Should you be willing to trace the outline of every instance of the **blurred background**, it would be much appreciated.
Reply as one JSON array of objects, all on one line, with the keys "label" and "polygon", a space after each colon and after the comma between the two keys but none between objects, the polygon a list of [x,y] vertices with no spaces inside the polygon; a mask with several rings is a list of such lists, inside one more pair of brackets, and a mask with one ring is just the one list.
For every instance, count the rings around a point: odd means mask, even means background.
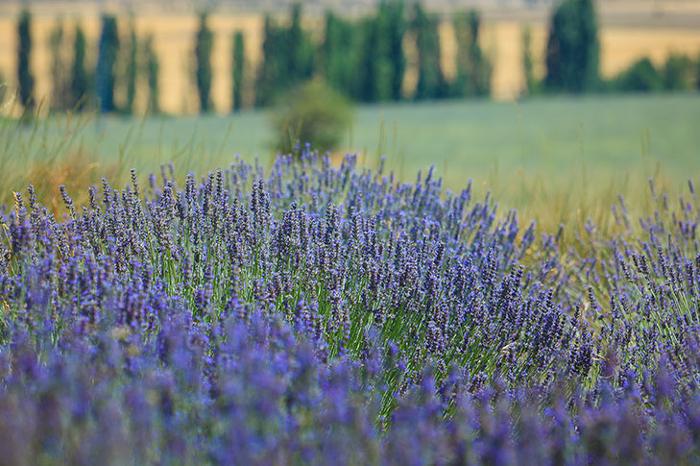
[{"label": "blurred background", "polygon": [[700,97],[700,1],[694,0],[356,0],[317,0],[301,2],[274,0],[167,1],[1,0],[0,5],[0,159],[2,199],[31,182],[45,187],[44,195],[58,206],[56,185],[65,184],[77,191],[104,175],[120,181],[132,166],[146,174],[171,161],[182,175],[228,165],[234,154],[269,165],[277,152],[293,152],[306,142],[337,157],[344,152],[358,152],[362,165],[374,168],[382,164],[400,180],[413,181],[417,172],[433,165],[449,189],[460,189],[471,178],[481,190],[551,226],[593,217],[602,225],[618,193],[640,205],[647,201],[646,180],[651,177],[671,192],[700,173]]}]

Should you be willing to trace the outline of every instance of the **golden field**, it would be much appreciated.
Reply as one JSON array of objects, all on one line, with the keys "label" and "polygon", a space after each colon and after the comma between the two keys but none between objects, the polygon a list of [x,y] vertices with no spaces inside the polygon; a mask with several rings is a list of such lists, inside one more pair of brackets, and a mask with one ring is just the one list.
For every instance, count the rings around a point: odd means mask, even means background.
[{"label": "golden field", "polygon": [[[142,36],[152,33],[161,63],[161,106],[164,111],[176,114],[190,114],[198,111],[191,77],[193,40],[198,20],[193,14],[179,13],[157,13],[147,11],[134,17],[137,33]],[[649,56],[657,63],[662,63],[670,52],[677,52],[697,56],[700,52],[700,27],[673,24],[646,26],[636,24],[628,25],[621,21],[607,25],[604,20],[601,29],[602,57],[602,73],[607,76],[615,74],[639,57]],[[486,15],[482,36],[484,47],[494,63],[493,94],[498,101],[516,98],[523,86],[521,37],[523,29],[531,22],[533,53],[543,73],[542,59],[546,35],[546,23],[540,18],[501,18],[491,15]],[[262,16],[258,14],[217,13],[211,17],[211,26],[215,34],[213,65],[214,69],[213,98],[216,110],[225,114],[230,107],[231,83],[231,44],[234,31],[243,30],[245,34],[248,60],[248,76],[252,77],[260,56],[262,33]],[[45,98],[50,94],[48,39],[57,17],[53,12],[35,12],[33,27],[35,46],[32,65],[36,78],[36,90],[38,98]],[[0,69],[11,88],[14,82],[16,38],[15,16],[8,13],[0,14]],[[61,16],[68,27],[68,44],[74,23],[80,21],[92,46],[90,64],[94,64],[99,27],[99,18],[96,11],[88,11],[82,16],[75,14]],[[450,23],[444,20],[441,29],[445,74],[452,75],[455,47]],[[415,81],[415,75],[410,68],[412,54],[408,46],[409,66],[405,86],[409,92]],[[129,17],[124,15],[119,27],[126,28]],[[309,24],[318,31],[319,21]],[[253,97],[249,88],[248,97]]]}]

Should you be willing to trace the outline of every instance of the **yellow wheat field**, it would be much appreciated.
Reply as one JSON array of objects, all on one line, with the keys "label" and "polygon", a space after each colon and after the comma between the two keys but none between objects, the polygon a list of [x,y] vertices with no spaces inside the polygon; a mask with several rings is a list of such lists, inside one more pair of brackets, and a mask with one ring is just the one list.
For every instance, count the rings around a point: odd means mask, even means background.
[{"label": "yellow wheat field", "polygon": [[[159,14],[148,12],[135,17],[136,32],[141,36],[151,33],[161,62],[160,91],[161,106],[164,111],[176,114],[195,113],[197,109],[192,77],[192,52],[197,20],[195,16],[178,13]],[[686,27],[640,27],[615,25],[601,27],[602,73],[609,76],[621,70],[639,57],[650,56],[655,62],[661,63],[671,51],[697,56],[700,52],[700,28]],[[216,110],[222,113],[229,112],[231,96],[231,50],[233,33],[237,30],[245,32],[248,63],[248,76],[252,78],[259,59],[262,35],[262,16],[254,14],[218,14],[211,17],[210,24],[215,34],[213,57],[214,78],[213,83],[213,98]],[[491,20],[484,24],[482,35],[484,47],[494,64],[493,85],[493,96],[500,100],[514,99],[523,87],[521,36],[525,23],[514,20]],[[35,52],[32,57],[32,67],[36,77],[36,93],[38,98],[47,99],[51,91],[49,77],[50,56],[48,50],[49,35],[57,18],[52,14],[35,14],[33,25]],[[0,15],[0,70],[11,88],[15,83],[16,35],[15,15]],[[79,20],[84,28],[90,44],[89,64],[94,66],[100,19],[94,11],[81,16],[64,16],[63,21],[68,27],[68,44],[70,44],[73,26]],[[456,48],[449,22],[444,22],[440,30],[443,47],[443,65],[447,76],[454,74],[454,55]],[[531,27],[534,57],[539,65],[539,73],[543,72],[542,58],[546,36],[546,25],[539,23]],[[415,74],[410,67],[406,77],[406,87],[409,91],[415,82]],[[130,17],[122,16],[119,27],[126,28]],[[410,64],[414,61],[410,45],[407,49]],[[246,94],[251,100],[253,91],[249,88]]]}]

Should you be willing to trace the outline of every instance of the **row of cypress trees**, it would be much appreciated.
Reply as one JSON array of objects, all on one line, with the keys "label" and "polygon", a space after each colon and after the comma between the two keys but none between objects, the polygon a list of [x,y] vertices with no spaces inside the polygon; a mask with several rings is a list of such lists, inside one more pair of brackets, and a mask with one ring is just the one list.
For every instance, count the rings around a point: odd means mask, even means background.
[{"label": "row of cypress trees", "polygon": [[[476,11],[454,15],[452,20],[458,45],[457,58],[457,76],[450,82],[441,67],[440,18],[426,11],[420,3],[415,3],[409,12],[402,0],[382,0],[374,15],[354,20],[342,18],[331,12],[326,13],[323,39],[318,46],[314,46],[310,34],[302,29],[300,5],[293,5],[288,25],[279,25],[268,15],[265,19],[262,63],[258,73],[256,85],[257,105],[267,105],[291,87],[316,75],[321,75],[332,87],[356,101],[368,102],[433,99],[451,97],[487,96],[490,92],[491,64],[483,52],[479,43],[480,17]],[[404,85],[407,62],[405,45],[408,39],[415,45],[418,79],[412,95],[407,95]]]},{"label": "row of cypress trees", "polygon": [[[52,111],[81,111],[87,109],[96,109],[104,113],[110,112],[133,113],[139,76],[145,81],[147,92],[147,102],[149,113],[159,113],[159,63],[151,34],[139,40],[132,20],[125,38],[120,36],[116,15],[104,14],[101,20],[101,31],[98,43],[97,64],[92,68],[88,63],[88,43],[83,29],[78,22],[73,29],[72,44],[68,43],[67,27],[59,20],[48,36],[51,59],[50,69],[52,90],[49,104]],[[17,72],[19,102],[27,113],[31,113],[37,104],[34,94],[35,79],[30,64],[33,42],[31,32],[32,13],[23,9],[18,20],[18,49]],[[123,96],[118,102],[115,96],[118,92]]]},{"label": "row of cypress trees", "polygon": [[[375,14],[355,20],[344,19],[331,12],[326,13],[323,39],[317,43],[302,25],[302,6],[298,4],[292,6],[288,23],[280,24],[268,14],[265,18],[261,62],[254,80],[255,106],[267,106],[292,87],[320,74],[334,88],[353,100],[368,102],[489,95],[491,66],[479,44],[480,17],[476,12],[454,15],[453,22],[458,41],[457,76],[450,82],[444,75],[440,60],[441,49],[439,30],[440,19],[416,3],[409,13],[402,0],[382,0]],[[59,23],[51,35],[52,108],[57,111],[95,108],[102,112],[132,113],[139,79],[146,83],[149,111],[158,113],[158,59],[150,36],[142,40],[137,37],[132,19],[126,35],[121,36],[115,15],[107,14],[102,16],[96,65],[92,68],[87,65],[87,42],[81,26],[76,24],[72,48],[74,56],[68,57],[64,51],[70,49],[63,24]],[[213,77],[211,60],[214,36],[205,13],[201,13],[194,43],[193,71],[200,111],[204,113],[212,110],[211,90]],[[34,80],[29,64],[31,49],[31,14],[23,10],[18,21],[19,48],[18,77],[21,104],[28,110],[34,107]],[[232,111],[243,108],[246,80],[245,39],[241,31],[234,33],[232,65]],[[405,53],[407,39],[411,39],[415,45],[418,74],[418,81],[413,95],[407,96],[403,84],[408,62]]]},{"label": "row of cypress trees", "polygon": [[[440,18],[424,9],[420,2],[407,9],[403,0],[382,0],[374,15],[352,20],[340,17],[331,12],[326,13],[323,39],[317,43],[303,27],[301,4],[292,5],[288,23],[280,24],[269,15],[265,16],[261,61],[255,80],[255,106],[268,106],[289,89],[315,76],[321,76],[334,88],[354,100],[368,102],[489,96],[492,65],[480,45],[481,18],[476,11],[454,14],[451,19],[457,45],[455,75],[451,80],[446,77],[441,67]],[[159,62],[150,36],[140,41],[131,20],[126,36],[121,38],[115,15],[104,14],[102,20],[96,67],[87,66],[87,41],[80,25],[76,25],[73,37],[73,57],[67,57],[65,51],[70,49],[64,25],[60,22],[49,36],[52,58],[51,69],[53,89],[51,107],[56,110],[96,108],[103,112],[132,113],[139,77],[145,84],[149,112],[158,112]],[[551,17],[545,55],[546,73],[542,81],[535,78],[529,31],[523,37],[524,48],[523,65],[527,93],[539,91],[579,93],[602,89],[605,85],[599,73],[600,46],[594,0],[564,0],[556,6]],[[213,76],[211,62],[214,34],[209,26],[207,13],[201,13],[194,48],[194,77],[200,109],[204,114],[212,109],[211,93]],[[31,14],[23,10],[18,20],[18,64],[19,100],[24,107],[31,110],[35,104],[33,95],[34,77],[29,66],[32,47]],[[243,108],[246,80],[245,39],[241,31],[234,33],[232,48],[232,111]],[[411,95],[407,95],[403,80],[407,69],[406,43],[414,45],[417,69],[417,82]],[[670,76],[680,66],[668,66]]]}]

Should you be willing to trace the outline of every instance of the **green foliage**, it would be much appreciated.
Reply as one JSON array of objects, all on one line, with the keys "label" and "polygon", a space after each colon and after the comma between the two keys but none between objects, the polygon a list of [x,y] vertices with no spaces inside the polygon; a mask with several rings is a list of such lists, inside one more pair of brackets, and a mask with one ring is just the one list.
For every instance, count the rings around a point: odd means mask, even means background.
[{"label": "green foliage", "polygon": [[361,37],[355,24],[340,18],[331,12],[327,12],[325,18],[325,30],[324,37],[320,52],[321,58],[322,73],[327,83],[335,89],[349,97],[357,97],[359,88],[357,84],[358,62],[360,57],[359,50],[359,44]]},{"label": "green foliage", "polygon": [[206,12],[202,12],[199,16],[199,27],[196,35],[195,44],[195,78],[198,98],[201,113],[208,113],[211,108],[211,93],[212,73],[211,58],[213,43],[213,33],[208,25],[208,16]]},{"label": "green foliage", "polygon": [[269,105],[272,101],[275,93],[279,84],[284,67],[280,51],[284,41],[284,36],[282,28],[278,27],[270,15],[266,15],[264,21],[264,27],[262,47],[262,59],[257,78],[256,87],[256,104],[259,106]]},{"label": "green foliage", "polygon": [[330,85],[344,94],[361,101],[370,102],[393,100],[400,100],[403,96],[403,84],[406,67],[406,61],[403,45],[406,28],[405,14],[403,1],[393,0],[382,0],[375,15],[365,17],[356,22],[345,21],[331,13],[327,13],[324,41],[321,48],[322,66],[323,74]]},{"label": "green foliage", "polygon": [[159,98],[159,78],[160,66],[158,57],[153,46],[153,35],[147,35],[143,42],[143,75],[145,75],[148,92],[148,105],[147,112],[150,114],[156,114],[160,113]]},{"label": "green foliage", "polygon": [[124,112],[128,114],[132,114],[136,95],[138,67],[138,42],[133,17],[130,23],[128,40],[125,52],[125,63],[124,78],[126,89]]},{"label": "green foliage", "polygon": [[32,41],[31,26],[32,18],[31,14],[28,10],[24,9],[20,14],[18,21],[17,34],[18,34],[17,65],[17,75],[19,90],[19,100],[24,109],[27,114],[31,113],[35,105],[34,96],[34,77],[31,70],[31,63]]},{"label": "green foliage", "polygon": [[481,21],[479,13],[475,9],[468,12],[455,15],[453,23],[458,48],[457,59],[457,74],[453,86],[453,95],[459,97],[486,96],[490,95],[492,68],[490,62],[484,54],[479,43],[479,38]]},{"label": "green foliage", "polygon": [[386,41],[386,45],[381,49],[387,54],[391,69],[390,86],[390,96],[392,100],[397,101],[402,99],[403,84],[406,67],[406,59],[403,46],[404,38],[407,27],[405,16],[403,0],[383,0],[379,7],[378,18],[380,25],[381,33],[380,37]]},{"label": "green foliage", "polygon": [[232,51],[233,49],[233,62],[232,79],[233,83],[232,90],[232,111],[237,112],[243,107],[243,92],[245,80],[245,51],[244,36],[241,31],[237,31],[234,35]]},{"label": "green foliage", "polygon": [[546,65],[545,88],[550,91],[579,93],[595,89],[599,82],[599,56],[600,50],[597,21],[593,0],[564,0],[555,10],[551,19],[546,49]]},{"label": "green foliage", "polygon": [[662,90],[664,87],[663,77],[653,64],[650,59],[645,57],[640,59],[632,64],[629,68],[622,72],[615,80],[613,85],[615,90],[633,92],[654,92]]},{"label": "green foliage", "polygon": [[684,91],[691,90],[695,85],[694,66],[693,62],[688,56],[674,53],[668,57],[663,69],[663,82],[665,90],[674,91]]},{"label": "green foliage", "polygon": [[292,153],[299,144],[310,143],[321,150],[332,150],[337,148],[353,121],[353,109],[348,100],[320,79],[314,79],[290,91],[281,99],[279,107],[273,116],[273,124],[276,140],[276,149],[284,153]]},{"label": "green foliage", "polygon": [[297,3],[292,5],[291,12],[291,20],[289,28],[286,32],[285,43],[286,70],[288,83],[287,85],[291,87],[302,81],[309,79],[313,75],[314,69],[314,56],[315,52],[313,44],[307,32],[303,30],[302,23],[302,8],[301,4]]},{"label": "green foliage", "polygon": [[73,60],[71,66],[69,84],[68,83],[70,100],[69,106],[71,109],[79,111],[84,109],[88,104],[87,100],[90,93],[90,78],[85,64],[86,56],[86,40],[84,32],[80,24],[76,24],[73,48]]},{"label": "green foliage", "polygon": [[386,55],[382,51],[381,23],[377,17],[367,17],[359,25],[362,35],[359,72],[359,87],[357,96],[360,101],[373,102],[389,100],[391,93],[391,64]]},{"label": "green foliage", "polygon": [[48,42],[51,59],[50,72],[52,89],[51,100],[51,109],[57,111],[64,111],[70,109],[70,95],[69,90],[68,67],[67,61],[65,57],[66,47],[63,21],[59,18],[55,24],[50,33]]},{"label": "green foliage", "polygon": [[304,31],[301,22],[302,9],[300,4],[293,4],[291,13],[290,23],[288,27],[278,26],[268,14],[265,18],[262,49],[263,55],[257,78],[256,99],[257,106],[265,106],[271,104],[282,94],[286,91],[311,77],[314,72],[314,59],[315,49],[308,33]]},{"label": "green foliage", "polygon": [[416,42],[418,66],[418,81],[416,86],[415,95],[416,100],[441,98],[447,95],[447,84],[440,63],[441,50],[438,30],[439,22],[437,18],[427,13],[419,2],[414,5],[414,14],[412,27],[416,38]]},{"label": "green foliage", "polygon": [[102,17],[102,28],[99,43],[99,48],[97,65],[96,70],[96,89],[99,106],[99,110],[103,113],[115,112],[116,108],[114,96],[116,81],[116,66],[118,58],[120,42],[118,32],[117,20],[115,16],[110,14],[104,14]]},{"label": "green foliage", "polygon": [[535,76],[534,67],[534,61],[532,53],[532,42],[531,29],[528,25],[523,31],[522,36],[522,58],[523,72],[525,80],[524,94],[529,95],[535,95],[539,90],[539,82]]}]

